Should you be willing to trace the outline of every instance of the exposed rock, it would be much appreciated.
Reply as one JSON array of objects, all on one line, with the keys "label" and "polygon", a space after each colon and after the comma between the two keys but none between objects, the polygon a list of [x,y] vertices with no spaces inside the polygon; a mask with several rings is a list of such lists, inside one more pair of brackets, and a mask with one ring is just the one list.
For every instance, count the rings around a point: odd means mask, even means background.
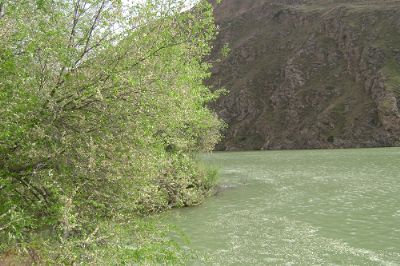
[{"label": "exposed rock", "polygon": [[225,133],[226,137],[217,148],[221,150],[259,149],[280,149],[358,147],[400,146],[400,1],[382,0],[335,1],[323,0],[223,0],[222,4],[216,5],[215,13],[220,32],[214,48],[213,60],[218,58],[221,49],[227,42],[231,49],[230,55],[214,66],[210,83],[215,88],[225,87],[230,93],[220,98],[213,106],[219,115],[229,126]]}]

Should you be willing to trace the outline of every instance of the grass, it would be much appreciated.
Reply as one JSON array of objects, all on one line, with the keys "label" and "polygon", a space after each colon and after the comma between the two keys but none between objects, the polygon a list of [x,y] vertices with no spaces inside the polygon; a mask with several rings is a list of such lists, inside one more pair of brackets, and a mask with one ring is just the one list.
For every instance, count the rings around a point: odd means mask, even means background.
[{"label": "grass", "polygon": [[387,80],[386,81],[387,88],[394,92],[396,96],[400,96],[400,65],[393,59],[395,58],[390,58],[392,59],[388,60],[382,71]]}]

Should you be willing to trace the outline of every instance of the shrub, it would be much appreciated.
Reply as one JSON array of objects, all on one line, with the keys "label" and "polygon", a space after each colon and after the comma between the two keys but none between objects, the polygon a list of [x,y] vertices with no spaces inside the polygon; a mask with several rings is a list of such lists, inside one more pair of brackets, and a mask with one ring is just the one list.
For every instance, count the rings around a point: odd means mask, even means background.
[{"label": "shrub", "polygon": [[[213,93],[202,83],[209,75],[209,65],[202,61],[210,51],[209,44],[215,34],[211,6],[203,0],[188,12],[183,1],[173,0],[148,0],[146,4],[133,6],[117,0],[66,0],[14,1],[2,0],[1,4],[0,25],[0,112],[0,240],[2,251],[14,246],[22,248],[25,242],[34,246],[34,239],[40,239],[44,243],[49,235],[48,255],[64,263],[83,260],[78,251],[90,250],[89,243],[95,248],[105,244],[103,224],[105,220],[117,227],[142,215],[147,215],[173,207],[199,204],[210,187],[210,179],[196,164],[194,154],[212,149],[219,138],[220,121],[207,107],[207,103],[215,99],[218,93]],[[37,231],[45,235],[38,238]]]}]

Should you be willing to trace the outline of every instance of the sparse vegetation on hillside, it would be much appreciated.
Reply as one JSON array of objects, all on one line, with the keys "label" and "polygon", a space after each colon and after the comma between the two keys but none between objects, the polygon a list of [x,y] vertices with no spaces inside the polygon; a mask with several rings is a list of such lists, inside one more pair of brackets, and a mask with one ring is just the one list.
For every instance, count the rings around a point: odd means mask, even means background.
[{"label": "sparse vegetation on hillside", "polygon": [[229,126],[218,148],[222,150],[330,148],[400,146],[400,96],[399,92],[400,58],[400,1],[384,0],[327,1],[323,0],[258,0],[250,1],[230,0],[224,2],[215,9],[216,20],[221,29],[216,42],[214,55],[218,56],[219,50],[224,44],[229,43],[230,51],[228,57],[215,65],[210,83],[218,87],[225,86],[231,93],[219,98],[213,107]]}]

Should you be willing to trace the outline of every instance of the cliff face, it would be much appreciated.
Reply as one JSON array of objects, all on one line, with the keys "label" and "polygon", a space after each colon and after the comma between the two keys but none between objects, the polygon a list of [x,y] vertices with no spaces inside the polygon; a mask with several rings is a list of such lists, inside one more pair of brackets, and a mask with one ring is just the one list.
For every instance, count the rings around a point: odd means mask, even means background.
[{"label": "cliff face", "polygon": [[311,0],[223,0],[221,4],[216,5],[215,14],[220,33],[215,44],[213,59],[217,58],[220,50],[227,42],[232,50],[228,56],[214,66],[210,84],[216,88],[223,87],[230,92],[223,96],[212,106],[228,125],[223,142],[218,145],[218,150],[359,147],[400,146],[400,1],[382,0],[347,1]]}]

